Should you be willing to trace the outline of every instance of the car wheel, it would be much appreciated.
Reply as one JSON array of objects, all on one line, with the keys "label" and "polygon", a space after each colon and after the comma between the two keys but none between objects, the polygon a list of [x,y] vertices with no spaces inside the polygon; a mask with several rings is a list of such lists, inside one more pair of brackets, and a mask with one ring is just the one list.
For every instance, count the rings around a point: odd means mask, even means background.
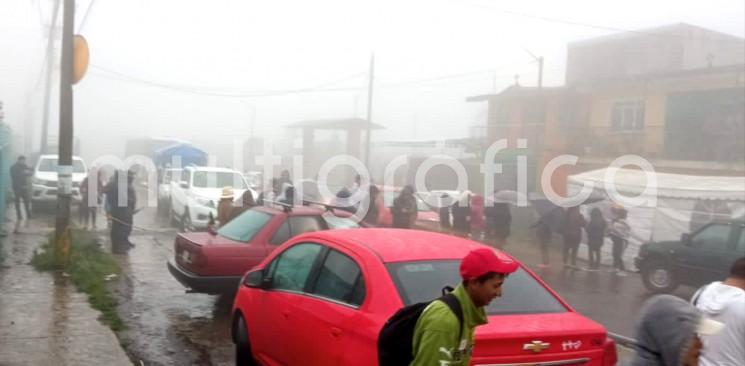
[{"label": "car wheel", "polygon": [[642,270],[642,277],[645,287],[650,291],[656,293],[668,293],[674,291],[678,285],[673,273],[668,265],[664,261],[654,261],[647,265]]},{"label": "car wheel", "polygon": [[189,212],[187,208],[183,214],[180,221],[181,221],[181,232],[187,232],[192,231],[192,225]]},{"label": "car wheel", "polygon": [[172,205],[169,205],[168,212],[168,220],[170,224],[171,227],[178,227],[177,225],[179,224],[176,218],[176,214],[173,210],[173,209]]},{"label": "car wheel", "polygon": [[255,366],[257,365],[253,357],[249,341],[249,337],[247,327],[243,318],[239,314],[238,319],[235,323],[235,343],[236,357],[235,361],[236,366]]}]

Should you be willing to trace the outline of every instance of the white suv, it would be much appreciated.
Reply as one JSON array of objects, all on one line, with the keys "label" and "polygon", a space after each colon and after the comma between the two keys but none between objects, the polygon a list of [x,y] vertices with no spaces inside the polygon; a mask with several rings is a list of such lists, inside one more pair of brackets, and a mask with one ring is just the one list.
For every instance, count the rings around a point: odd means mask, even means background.
[{"label": "white suv", "polygon": [[250,190],[255,199],[257,194],[248,187],[246,180],[240,172],[224,168],[188,166],[182,170],[180,179],[171,179],[170,195],[172,222],[178,221],[183,229],[187,230],[207,228],[210,213],[217,220],[217,208],[222,192],[223,187],[231,185],[234,189],[234,200],[238,201],[246,190]]},{"label": "white suv", "polygon": [[[35,167],[32,183],[32,201],[37,202],[48,202],[57,200],[58,178],[58,155],[41,155],[38,160]],[[87,168],[84,161],[80,157],[74,156],[72,162],[73,167],[72,178],[73,185],[72,192],[72,199],[80,202],[81,198],[79,187],[81,182],[87,175]]]}]

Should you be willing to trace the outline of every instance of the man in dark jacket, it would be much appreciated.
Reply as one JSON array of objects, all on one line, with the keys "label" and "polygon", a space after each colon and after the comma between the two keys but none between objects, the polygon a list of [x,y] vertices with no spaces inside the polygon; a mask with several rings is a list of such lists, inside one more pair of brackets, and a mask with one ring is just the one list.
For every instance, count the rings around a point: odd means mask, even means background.
[{"label": "man in dark jacket", "polygon": [[30,198],[28,178],[33,175],[33,171],[30,167],[26,165],[26,157],[22,155],[18,157],[18,158],[16,163],[10,167],[10,172],[15,200],[15,205],[17,216],[17,220],[20,221],[24,218],[21,213],[21,201],[23,201],[23,205],[25,209],[27,219],[30,218]]},{"label": "man in dark jacket", "polygon": [[399,196],[394,201],[391,210],[393,218],[393,228],[404,228],[408,229],[413,227],[417,214],[417,205],[413,186],[407,185],[402,190]]},{"label": "man in dark jacket", "polygon": [[[112,217],[111,232],[112,252],[116,254],[126,254],[127,250],[134,246],[129,240],[129,236],[132,230],[133,220],[136,204],[136,193],[132,184],[134,177],[134,172],[116,171],[110,183],[106,188],[106,198],[111,209],[111,219]],[[119,178],[120,174],[127,174],[126,182],[126,186],[120,189],[119,184]],[[126,201],[123,197],[120,205],[119,193],[126,193]]]}]

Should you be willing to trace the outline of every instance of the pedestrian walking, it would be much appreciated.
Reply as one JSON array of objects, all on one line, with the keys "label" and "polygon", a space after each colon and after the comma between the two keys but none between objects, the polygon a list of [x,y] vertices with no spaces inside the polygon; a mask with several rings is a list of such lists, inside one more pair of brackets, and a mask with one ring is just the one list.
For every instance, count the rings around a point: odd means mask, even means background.
[{"label": "pedestrian walking", "polygon": [[[133,171],[127,172],[117,170],[114,174],[110,183],[105,190],[106,194],[107,202],[110,208],[111,221],[111,229],[110,234],[112,245],[112,252],[116,254],[126,254],[127,250],[135,246],[128,240],[131,233],[137,198],[133,183],[135,175]],[[125,186],[120,188],[120,175],[127,174]],[[127,194],[123,202],[119,202],[121,193]]]},{"label": "pedestrian walking", "polygon": [[696,308],[682,299],[669,295],[658,295],[650,299],[643,305],[640,318],[637,324],[636,335],[637,344],[635,348],[635,354],[627,366],[697,366],[699,362],[699,356],[703,347],[700,336],[704,337],[713,335],[722,331],[724,324],[706,317]]},{"label": "pedestrian walking", "polygon": [[483,240],[483,234],[485,229],[484,210],[484,200],[483,196],[479,195],[473,195],[471,202],[470,222],[471,238],[474,240],[480,241]]},{"label": "pedestrian walking", "polygon": [[745,257],[741,257],[734,262],[730,269],[729,276],[722,282],[717,281],[707,285],[698,290],[692,299],[692,304],[710,318],[727,325],[725,329],[719,334],[701,336],[704,348],[700,360],[701,366],[728,366],[745,365]]},{"label": "pedestrian walking", "polygon": [[29,179],[33,174],[33,170],[27,165],[25,156],[20,155],[15,163],[10,167],[10,172],[15,202],[15,206],[18,222],[23,220],[21,204],[25,210],[26,220],[30,219],[31,215],[30,204],[30,194]]},{"label": "pedestrian walking", "polygon": [[[502,287],[508,276],[518,268],[517,262],[505,255],[490,248],[479,248],[471,251],[462,260],[460,266],[461,283],[451,292],[431,302],[411,305],[400,310],[387,322],[380,334],[378,344],[380,365],[392,365],[425,366],[438,365],[461,366],[469,365],[474,344],[474,328],[488,323],[485,307],[502,294]],[[412,339],[403,339],[406,334]]]},{"label": "pedestrian walking", "polygon": [[486,224],[488,233],[494,237],[496,246],[501,249],[505,247],[511,231],[511,225],[512,219],[508,203],[500,202],[490,202],[484,210]]},{"label": "pedestrian walking", "polygon": [[553,232],[550,226],[547,222],[547,218],[543,215],[536,223],[531,226],[531,228],[534,228],[536,233],[536,237],[538,241],[539,248],[541,255],[541,263],[537,265],[540,268],[547,268],[549,265],[549,250],[550,244],[552,240]]},{"label": "pedestrian walking", "polygon": [[367,209],[365,213],[363,218],[363,222],[373,226],[377,226],[380,210],[381,202],[379,202],[380,198],[380,191],[378,187],[374,184],[370,184],[367,197],[364,198]]},{"label": "pedestrian walking", "polygon": [[[415,328],[413,342],[413,360],[410,366],[440,365],[445,364],[453,366],[469,364],[474,343],[474,331],[477,326],[487,324],[488,320],[485,309],[494,299],[502,295],[502,286],[508,275],[517,269],[517,263],[505,255],[488,248],[480,248],[469,252],[463,259],[460,266],[461,282],[452,293],[458,301],[463,314],[462,324],[444,303],[437,301],[430,304],[423,312]],[[445,353],[442,349],[450,351]]]},{"label": "pedestrian walking", "polygon": [[221,227],[228,222],[231,216],[233,208],[234,190],[232,186],[226,186],[222,188],[221,196],[217,206],[217,219]]},{"label": "pedestrian walking", "polygon": [[402,190],[398,197],[394,199],[393,206],[391,209],[391,213],[393,217],[393,227],[398,228],[403,228],[408,229],[413,227],[417,214],[417,208],[414,188],[410,185],[406,185]]},{"label": "pedestrian walking", "polygon": [[241,196],[239,204],[232,207],[231,210],[230,217],[228,220],[228,222],[241,214],[246,211],[258,205],[254,199],[252,191],[248,188]]},{"label": "pedestrian walking", "polygon": [[[88,173],[88,174],[83,180],[80,185],[81,202],[79,206],[79,216],[81,225],[87,229],[90,221],[92,229],[96,229],[97,210],[101,203],[104,192],[104,186],[102,181],[100,172],[95,168],[91,168]],[[96,190],[92,192],[91,190]]]},{"label": "pedestrian walking", "polygon": [[438,200],[438,208],[440,231],[443,232],[449,232],[452,226],[451,221],[451,207],[453,203],[452,199],[448,193],[443,193]]},{"label": "pedestrian walking", "polygon": [[462,237],[467,237],[470,232],[471,196],[471,191],[463,191],[458,200],[452,205],[453,227],[455,235]]},{"label": "pedestrian walking", "polygon": [[628,239],[630,235],[630,227],[626,221],[627,215],[627,211],[622,207],[618,205],[614,205],[611,210],[613,218],[608,229],[608,235],[613,243],[612,251],[614,272],[620,276],[626,276],[625,271],[625,266],[623,260],[623,254],[628,243]]},{"label": "pedestrian walking", "polygon": [[597,271],[601,262],[601,250],[605,237],[607,227],[607,223],[599,208],[593,208],[590,215],[590,220],[586,227],[589,258],[589,265],[588,270],[593,271]]},{"label": "pedestrian walking", "polygon": [[563,238],[563,263],[565,267],[576,268],[577,254],[582,237],[582,231],[586,224],[586,222],[579,209],[579,206],[574,206],[567,208],[565,217],[563,230],[562,234]]}]

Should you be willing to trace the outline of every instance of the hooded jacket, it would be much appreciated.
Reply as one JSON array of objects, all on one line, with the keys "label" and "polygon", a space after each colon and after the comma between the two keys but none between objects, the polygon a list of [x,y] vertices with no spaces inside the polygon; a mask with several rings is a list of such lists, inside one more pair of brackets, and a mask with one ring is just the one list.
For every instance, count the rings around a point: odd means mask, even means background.
[{"label": "hooded jacket", "polygon": [[700,366],[736,366],[745,365],[745,290],[718,282],[714,282],[699,290],[693,297],[694,305],[711,319],[718,321],[727,325],[719,334],[701,337],[704,347],[700,360]]},{"label": "hooded jacket", "polygon": [[696,330],[702,315],[696,308],[682,299],[669,295],[659,295],[647,300],[641,311],[641,317],[637,325],[637,342],[636,352],[629,366],[682,366],[683,359],[693,341]]},{"label": "hooded jacket", "polygon": [[[414,358],[410,366],[465,366],[469,364],[474,341],[474,331],[476,327],[487,323],[488,319],[484,308],[475,306],[461,283],[452,293],[459,300],[463,313],[463,324],[459,324],[458,318],[443,301],[434,301],[427,306],[418,320],[415,329],[413,339],[413,346]],[[458,327],[462,326],[462,339],[458,339]]]}]

